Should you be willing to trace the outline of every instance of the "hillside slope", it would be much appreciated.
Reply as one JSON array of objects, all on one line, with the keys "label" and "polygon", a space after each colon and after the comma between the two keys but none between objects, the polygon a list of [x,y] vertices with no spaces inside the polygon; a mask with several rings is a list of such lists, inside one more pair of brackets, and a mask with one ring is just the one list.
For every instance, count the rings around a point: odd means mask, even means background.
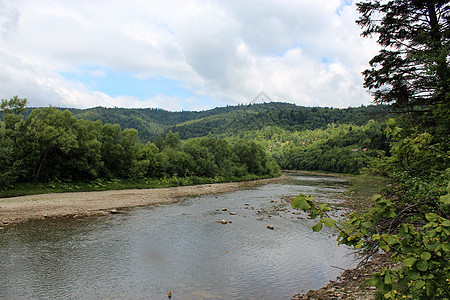
[{"label": "hillside slope", "polygon": [[324,128],[331,123],[350,123],[356,125],[365,124],[369,119],[383,120],[390,110],[390,106],[382,105],[374,105],[343,109],[315,107],[304,107],[293,104],[276,102],[257,104],[221,107],[203,111],[189,111],[173,112],[160,109],[147,108],[139,109],[113,108],[98,107],[87,109],[68,109],[78,118],[94,121],[101,120],[103,124],[108,123],[118,123],[122,129],[133,128],[138,130],[141,141],[154,141],[158,135],[164,135],[169,131],[178,132],[183,139],[206,136],[211,134],[220,135],[232,135],[243,131],[256,130],[266,126],[277,126],[286,130],[292,131],[308,129]]}]

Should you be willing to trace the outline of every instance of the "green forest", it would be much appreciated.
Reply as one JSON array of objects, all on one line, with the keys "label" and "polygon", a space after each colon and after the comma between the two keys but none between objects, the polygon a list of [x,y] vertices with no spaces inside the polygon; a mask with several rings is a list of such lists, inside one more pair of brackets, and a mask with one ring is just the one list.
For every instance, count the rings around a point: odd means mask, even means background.
[{"label": "green forest", "polygon": [[27,108],[27,100],[18,96],[2,100],[0,107],[0,192],[9,196],[26,184],[61,185],[70,190],[80,183],[102,182],[170,180],[172,184],[193,184],[205,182],[220,182],[273,177],[281,175],[281,170],[302,170],[383,176],[388,184],[372,197],[370,211],[353,213],[346,221],[338,222],[327,216],[328,206],[316,203],[309,195],[299,195],[292,205],[310,213],[311,218],[320,218],[313,228],[316,232],[324,225],[338,229],[338,243],[354,247],[361,254],[362,263],[378,252],[388,253],[393,260],[401,263],[397,269],[384,269],[367,282],[376,286],[381,299],[450,299],[450,82],[449,54],[450,42],[450,1],[367,1],[356,4],[361,17],[356,22],[362,28],[364,37],[375,37],[382,50],[369,62],[370,68],[363,72],[364,85],[373,96],[374,105],[343,109],[299,106],[286,103],[271,103],[231,106],[196,112],[171,112],[158,109],[130,109],[97,107],[89,109]]},{"label": "green forest", "polygon": [[[387,140],[383,134],[384,122],[389,106],[383,105],[344,109],[320,108],[309,108],[283,103],[270,103],[220,108],[202,112],[170,112],[158,110],[102,109],[71,110],[52,107],[26,109],[27,100],[17,96],[8,100],[3,99],[0,108],[2,118],[0,130],[1,166],[0,184],[2,190],[14,190],[17,184],[38,182],[44,183],[126,179],[130,180],[181,177],[213,178],[217,181],[225,181],[276,176],[280,173],[280,168],[290,170],[314,170],[358,174],[373,158],[383,156],[387,149]],[[139,135],[140,123],[134,120],[145,118],[163,131],[146,139]],[[93,111],[101,111],[101,117],[94,118]],[[114,123],[115,119],[123,124]]]},{"label": "green forest", "polygon": [[34,109],[24,117],[26,100],[15,97],[9,100],[3,100],[1,106],[3,117],[0,128],[1,166],[0,183],[2,189],[13,189],[16,184],[28,182],[87,181],[102,179],[131,179],[177,177],[205,177],[220,180],[237,180],[279,175],[279,166],[257,142],[242,139],[231,143],[224,139],[209,137],[198,138],[182,141],[178,133],[168,132],[164,138],[159,135],[155,142],[142,143],[139,138],[137,129],[123,129],[117,124],[108,123],[104,124],[100,121],[91,121],[77,118],[68,110],[63,111],[52,107]]},{"label": "green forest", "polygon": [[[341,109],[333,108],[296,106],[295,104],[276,102],[220,107],[204,111],[187,111],[173,112],[160,109],[144,108],[138,109],[96,107],[88,109],[77,109],[67,108],[78,118],[93,121],[99,120],[103,123],[119,124],[122,129],[136,129],[142,142],[154,141],[160,135],[164,136],[170,131],[179,133],[181,139],[186,139],[211,135],[234,135],[244,132],[261,129],[266,126],[276,126],[286,130],[294,131],[308,129],[324,128],[332,123],[351,123],[355,125],[362,125],[371,120],[384,121],[385,116],[390,113],[390,105],[373,105]],[[26,114],[30,113],[34,108],[29,108]]]}]

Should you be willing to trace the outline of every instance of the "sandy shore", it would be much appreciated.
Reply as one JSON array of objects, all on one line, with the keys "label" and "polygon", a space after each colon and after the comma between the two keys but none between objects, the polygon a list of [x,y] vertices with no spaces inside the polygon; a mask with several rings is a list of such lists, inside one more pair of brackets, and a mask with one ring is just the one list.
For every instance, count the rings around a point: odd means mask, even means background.
[{"label": "sandy shore", "polygon": [[37,219],[53,217],[74,216],[84,216],[100,214],[106,214],[118,209],[140,206],[170,203],[180,201],[188,197],[192,197],[209,194],[221,193],[234,191],[280,180],[286,177],[282,176],[277,178],[243,182],[212,184],[153,189],[144,189],[122,190],[91,192],[60,193],[35,195],[0,199],[0,226],[22,222],[33,219]]}]

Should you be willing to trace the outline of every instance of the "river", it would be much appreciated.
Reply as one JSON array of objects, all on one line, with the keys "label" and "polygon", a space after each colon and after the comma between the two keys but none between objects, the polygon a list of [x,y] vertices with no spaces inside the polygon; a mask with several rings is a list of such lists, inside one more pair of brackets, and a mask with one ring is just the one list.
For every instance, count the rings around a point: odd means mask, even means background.
[{"label": "river", "polygon": [[[0,231],[0,299],[167,299],[167,293],[170,289],[174,299],[288,299],[302,290],[318,289],[343,272],[333,266],[347,268],[354,266],[354,258],[350,249],[338,245],[331,229],[326,228],[317,234],[310,229],[315,220],[307,220],[307,215],[292,209],[284,202],[285,197],[300,193],[311,194],[318,200],[339,204],[339,196],[348,189],[346,181],[337,177],[291,174],[287,180],[228,193],[189,198],[180,203],[133,208],[119,214],[95,217],[50,219],[28,222]],[[217,223],[221,220],[232,221],[226,224]],[[268,229],[266,225],[274,225],[274,230]]]}]

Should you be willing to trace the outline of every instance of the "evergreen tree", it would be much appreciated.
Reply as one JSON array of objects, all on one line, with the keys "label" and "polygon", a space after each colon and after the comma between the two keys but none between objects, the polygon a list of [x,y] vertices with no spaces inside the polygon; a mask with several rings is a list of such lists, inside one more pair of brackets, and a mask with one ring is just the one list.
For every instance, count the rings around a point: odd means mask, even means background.
[{"label": "evergreen tree", "polygon": [[365,79],[364,86],[374,93],[375,103],[392,103],[394,107],[406,113],[409,117],[414,114],[413,120],[419,121],[421,125],[430,128],[438,126],[438,130],[448,130],[448,125],[450,121],[449,111],[450,95],[449,89],[450,79],[449,75],[450,19],[449,13],[450,7],[448,0],[393,0],[389,1],[369,0],[356,4],[361,17],[356,22],[364,29],[362,36],[378,36],[377,42],[382,48],[379,52],[370,62],[371,68],[363,72]]}]

